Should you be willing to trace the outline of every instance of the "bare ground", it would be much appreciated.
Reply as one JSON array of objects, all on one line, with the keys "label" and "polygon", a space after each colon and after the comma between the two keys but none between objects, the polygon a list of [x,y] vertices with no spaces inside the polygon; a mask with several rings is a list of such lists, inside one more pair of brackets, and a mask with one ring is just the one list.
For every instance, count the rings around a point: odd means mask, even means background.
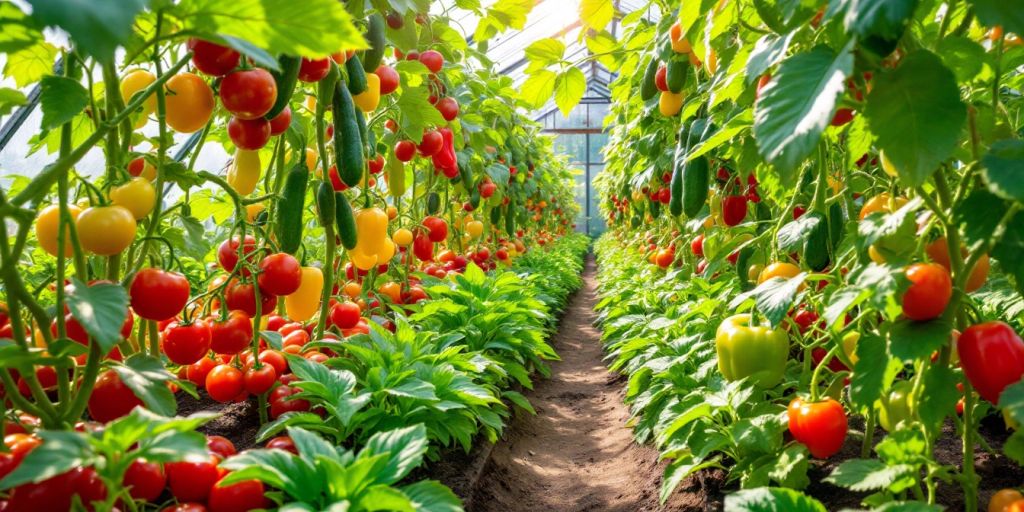
[{"label": "bare ground", "polygon": [[627,426],[628,410],[622,401],[623,382],[605,368],[599,331],[593,327],[596,296],[595,265],[592,257],[587,260],[583,287],[572,299],[552,343],[563,359],[553,364],[551,378],[537,381],[536,388],[527,394],[538,415],[518,414],[500,443],[495,446],[466,506],[473,512],[553,511],[563,512],[606,511],[704,510],[709,497],[697,482],[685,482],[665,509],[659,506],[658,499],[662,470],[656,450],[633,443],[631,429]]}]

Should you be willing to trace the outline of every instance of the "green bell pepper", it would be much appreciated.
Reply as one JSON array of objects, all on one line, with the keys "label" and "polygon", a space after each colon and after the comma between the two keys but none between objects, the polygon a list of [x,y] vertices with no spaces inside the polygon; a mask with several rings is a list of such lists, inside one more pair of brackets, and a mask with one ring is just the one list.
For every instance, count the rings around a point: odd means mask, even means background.
[{"label": "green bell pepper", "polygon": [[766,325],[751,325],[751,314],[739,314],[724,319],[717,329],[716,336],[716,347],[719,369],[726,380],[733,381],[748,378],[759,388],[770,388],[779,383],[783,378],[789,354],[789,336],[782,328],[773,329]]},{"label": "green bell pepper", "polygon": [[907,381],[900,381],[893,384],[888,393],[884,394],[876,403],[879,425],[888,432],[892,432],[901,421],[908,421],[912,419],[912,412],[911,407],[913,386],[911,382]]}]

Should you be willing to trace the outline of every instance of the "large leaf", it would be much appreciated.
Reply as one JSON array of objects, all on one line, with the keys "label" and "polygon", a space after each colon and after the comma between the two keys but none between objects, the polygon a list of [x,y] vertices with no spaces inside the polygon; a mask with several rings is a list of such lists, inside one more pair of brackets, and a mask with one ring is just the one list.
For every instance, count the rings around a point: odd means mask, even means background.
[{"label": "large leaf", "polygon": [[144,404],[148,408],[161,416],[173,416],[176,411],[176,401],[173,394],[167,386],[167,381],[173,378],[160,360],[152,356],[137,354],[130,357],[121,364],[112,366],[113,370],[117,372],[121,380]]},{"label": "large leaf", "polygon": [[90,336],[92,340],[98,344],[103,354],[109,352],[121,339],[121,327],[128,315],[128,296],[124,287],[113,284],[103,283],[87,286],[73,277],[72,284],[68,288],[67,305],[72,315],[82,326]]},{"label": "large leaf", "polygon": [[44,25],[58,27],[68,33],[78,50],[104,63],[111,62],[116,48],[129,40],[132,33],[132,26],[136,15],[149,4],[149,0],[123,0],[115,1],[79,0],[28,0],[32,7],[32,17]]},{"label": "large leaf", "polygon": [[580,19],[586,27],[598,31],[602,31],[613,18],[615,13],[615,2],[612,0],[580,0],[579,9]]},{"label": "large leaf", "polygon": [[756,42],[755,46],[748,59],[746,66],[746,82],[749,84],[756,80],[770,68],[785,58],[789,45],[796,33],[797,32],[790,32],[783,36],[779,36],[774,34],[768,34],[763,36]]},{"label": "large leaf", "polygon": [[54,76],[47,76],[42,79],[40,86],[41,90],[40,101],[43,113],[41,125],[42,131],[50,130],[70,121],[73,117],[81,112],[88,104],[89,98],[88,93],[82,85],[76,81],[69,78]]},{"label": "large leaf", "polygon": [[554,71],[546,70],[540,70],[530,76],[523,84],[519,92],[520,97],[530,106],[534,108],[538,108],[544,105],[553,95],[558,76]]},{"label": "large leaf", "polygon": [[845,89],[845,81],[852,71],[853,57],[848,45],[838,55],[826,46],[818,46],[811,50],[795,55],[782,62],[774,76],[761,91],[759,100],[756,104],[753,129],[760,154],[770,163],[784,171],[792,171],[813,151],[833,115],[839,97]]},{"label": "large leaf", "polygon": [[1005,198],[1024,203],[1024,141],[1016,139],[1006,139],[1004,140],[996,141],[982,159],[984,167],[984,176],[989,188],[992,192]]},{"label": "large leaf", "polygon": [[564,72],[558,75],[555,84],[555,89],[554,94],[555,102],[564,116],[568,116],[571,111],[581,100],[586,90],[586,77],[580,69],[575,67],[570,67]]},{"label": "large leaf", "polygon": [[531,63],[527,70],[528,74],[552,65],[562,60],[566,49],[565,44],[559,40],[554,38],[538,39],[530,44],[525,50],[525,57]]},{"label": "large leaf", "polygon": [[763,488],[759,488],[742,490],[729,495],[725,498],[725,510],[733,512],[826,512],[825,508],[820,502],[797,491],[783,488]]},{"label": "large leaf", "polygon": [[1024,259],[1019,256],[1024,253],[1024,213],[1018,212],[1007,225],[1005,230],[998,240],[991,254],[1000,261],[1003,269],[1013,277],[1018,291],[1024,294]]},{"label": "large leaf", "polygon": [[889,386],[903,365],[888,353],[885,339],[871,334],[865,334],[857,341],[856,352],[858,359],[854,366],[850,387],[850,398],[852,403],[862,409],[870,408],[881,395],[883,390]]},{"label": "large leaf", "polygon": [[1008,32],[1019,34],[1024,34],[1024,10],[1017,2],[1004,0],[968,0],[968,4],[972,5],[976,15],[981,22],[987,27],[1001,26]]},{"label": "large leaf", "polygon": [[830,475],[824,479],[825,482],[856,491],[874,491],[886,489],[898,479],[913,471],[915,467],[901,464],[890,466],[877,459],[853,459],[844,462],[834,469]]},{"label": "large leaf", "polygon": [[412,427],[377,433],[370,438],[358,457],[363,458],[384,454],[388,454],[388,461],[386,466],[380,470],[377,476],[378,481],[390,484],[396,482],[405,476],[422,462],[423,456],[426,452],[428,447],[426,428],[421,424]]},{"label": "large leaf", "polygon": [[458,512],[462,510],[462,501],[453,493],[450,488],[436,481],[430,480],[424,480],[402,487],[398,489],[409,498],[416,510],[435,512]]},{"label": "large leaf", "polygon": [[428,127],[444,125],[445,121],[438,110],[429,101],[430,92],[426,87],[404,88],[395,105],[401,113],[400,124],[404,132],[416,143],[421,142],[424,130]]},{"label": "large leaf", "polygon": [[896,168],[902,182],[909,187],[921,186],[941,163],[951,156],[959,141],[959,136],[966,117],[966,106],[961,102],[959,89],[954,75],[936,55],[926,50],[918,50],[906,56],[895,71],[876,76],[872,90],[868,97],[865,112],[871,129],[877,136],[877,144]]}]

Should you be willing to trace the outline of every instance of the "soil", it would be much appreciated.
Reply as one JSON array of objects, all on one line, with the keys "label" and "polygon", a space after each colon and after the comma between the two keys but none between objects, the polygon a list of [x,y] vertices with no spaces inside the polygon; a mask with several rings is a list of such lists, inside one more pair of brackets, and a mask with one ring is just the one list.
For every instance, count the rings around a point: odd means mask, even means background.
[{"label": "soil", "polygon": [[[480,477],[471,493],[462,494],[470,512],[557,511],[661,511],[658,500],[663,468],[654,449],[634,443],[631,430],[627,425],[629,413],[622,400],[623,381],[605,368],[599,333],[592,325],[595,319],[593,307],[596,302],[595,264],[591,256],[587,261],[583,287],[572,299],[552,343],[563,359],[552,364],[552,377],[537,382],[534,390],[525,393],[538,415],[520,413],[507,428],[504,437],[493,449]],[[710,497],[698,478],[683,484],[666,510],[705,510]],[[442,475],[442,481],[452,479]]]},{"label": "soil", "polygon": [[254,399],[239,403],[222,404],[211,399],[204,390],[200,389],[198,400],[182,392],[178,394],[178,416],[186,416],[199,412],[212,412],[220,415],[197,430],[209,436],[214,435],[223,436],[231,441],[239,452],[255,446],[255,439],[260,427],[258,412]]}]

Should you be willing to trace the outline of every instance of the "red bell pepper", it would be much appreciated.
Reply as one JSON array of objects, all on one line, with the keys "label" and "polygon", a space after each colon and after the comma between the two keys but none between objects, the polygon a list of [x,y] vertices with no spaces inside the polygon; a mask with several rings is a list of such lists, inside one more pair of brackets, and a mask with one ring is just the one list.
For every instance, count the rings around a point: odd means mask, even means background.
[{"label": "red bell pepper", "polygon": [[957,350],[964,373],[981,397],[998,406],[1000,395],[1006,387],[1019,381],[1024,375],[1024,342],[1007,323],[996,321],[989,321],[966,328],[957,341]]}]

